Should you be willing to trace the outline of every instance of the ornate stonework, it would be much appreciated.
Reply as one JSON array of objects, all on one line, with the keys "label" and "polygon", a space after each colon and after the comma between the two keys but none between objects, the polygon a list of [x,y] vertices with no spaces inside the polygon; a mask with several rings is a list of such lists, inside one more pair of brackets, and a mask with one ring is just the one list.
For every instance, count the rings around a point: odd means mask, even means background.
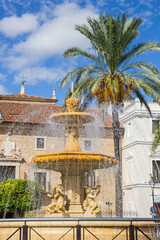
[{"label": "ornate stonework", "polygon": [[98,195],[100,190],[100,186],[98,186],[95,188],[88,187],[87,186],[86,191],[87,196],[83,203],[83,209],[84,209],[86,213],[90,213],[92,214],[99,213],[101,212],[101,208],[99,204],[95,201],[96,196]]},{"label": "ornate stonework", "polygon": [[54,194],[48,194],[48,197],[52,199],[51,204],[46,207],[46,214],[59,213],[67,213],[67,212],[65,208],[66,202],[64,198],[64,193],[62,184],[60,184],[56,187],[55,191],[57,192]]},{"label": "ornate stonework", "polygon": [[78,111],[79,101],[79,99],[75,98],[68,98],[66,101],[67,108],[69,112],[74,112]]},{"label": "ornate stonework", "polygon": [[0,152],[1,157],[10,158],[16,159],[20,159],[22,158],[21,153],[22,152],[18,149],[16,149],[16,145],[15,142],[12,142],[9,136],[8,136],[4,142],[2,142],[2,144]]}]

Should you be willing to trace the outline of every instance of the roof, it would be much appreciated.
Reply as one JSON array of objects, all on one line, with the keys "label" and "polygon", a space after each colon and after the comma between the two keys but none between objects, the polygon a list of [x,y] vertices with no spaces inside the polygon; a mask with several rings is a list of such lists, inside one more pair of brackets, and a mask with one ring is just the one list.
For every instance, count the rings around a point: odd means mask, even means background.
[{"label": "roof", "polygon": [[4,122],[15,122],[24,123],[43,124],[47,124],[49,121],[51,115],[53,114],[61,111],[61,106],[58,106],[54,104],[46,103],[42,103],[26,102],[6,101],[0,101],[0,106],[3,118],[4,117]]},{"label": "roof", "polygon": [[13,94],[15,95],[9,94],[11,95],[0,95],[0,100],[16,101],[34,102],[40,102],[51,103],[55,103],[59,100],[55,99],[44,97],[37,96],[25,94]]},{"label": "roof", "polygon": [[[15,95],[0,95],[0,107],[4,121],[4,122],[21,123],[42,124],[49,124],[50,120],[50,118],[53,114],[61,112],[62,106],[58,105],[56,105],[54,101],[51,102],[48,100],[49,98],[38,97],[30,95],[23,94],[19,94]],[[104,123],[103,118],[103,113],[101,109],[97,108],[88,108],[87,111],[88,112],[92,114],[98,119],[99,127],[112,128],[112,119],[110,115],[107,116],[107,117],[106,123]],[[31,99],[35,99],[32,102]]]}]

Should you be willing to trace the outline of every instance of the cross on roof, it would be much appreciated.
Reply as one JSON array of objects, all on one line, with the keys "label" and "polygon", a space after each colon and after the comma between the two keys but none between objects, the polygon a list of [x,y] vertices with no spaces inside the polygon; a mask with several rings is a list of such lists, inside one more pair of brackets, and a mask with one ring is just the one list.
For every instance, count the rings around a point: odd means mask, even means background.
[{"label": "cross on roof", "polygon": [[20,75],[22,76],[18,76],[20,77],[22,81],[22,85],[24,85],[25,81],[26,83],[27,77],[24,76],[24,74]]}]

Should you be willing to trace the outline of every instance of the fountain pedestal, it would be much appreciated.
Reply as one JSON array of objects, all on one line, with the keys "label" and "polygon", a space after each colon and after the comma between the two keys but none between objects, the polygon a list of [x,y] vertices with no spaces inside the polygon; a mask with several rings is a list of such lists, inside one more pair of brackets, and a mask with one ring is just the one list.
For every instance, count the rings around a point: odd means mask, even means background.
[{"label": "fountain pedestal", "polygon": [[67,196],[68,200],[69,211],[68,211],[71,217],[77,216],[80,217],[83,215],[84,211],[82,207],[82,204],[84,200],[84,174],[82,173],[78,175],[71,175],[71,173],[68,175],[62,175],[62,184],[64,188],[65,194]]}]

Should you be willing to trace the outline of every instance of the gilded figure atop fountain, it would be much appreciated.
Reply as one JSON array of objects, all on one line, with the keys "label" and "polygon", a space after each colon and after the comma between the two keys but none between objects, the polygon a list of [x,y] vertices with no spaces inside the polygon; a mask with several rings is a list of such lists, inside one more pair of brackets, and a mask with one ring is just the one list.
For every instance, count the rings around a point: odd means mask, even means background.
[{"label": "gilded figure atop fountain", "polygon": [[56,193],[54,194],[48,194],[48,197],[52,199],[52,200],[51,204],[46,207],[46,214],[59,213],[67,213],[66,208],[65,210],[66,201],[64,195],[65,195],[64,192],[62,184],[58,184],[56,188],[55,189]]},{"label": "gilded figure atop fountain", "polygon": [[65,135],[66,137],[66,143],[65,150],[66,152],[73,151],[73,152],[76,151],[74,152],[79,151],[81,151],[81,148],[78,141],[78,132],[77,130],[73,128],[74,129],[68,129]]}]

